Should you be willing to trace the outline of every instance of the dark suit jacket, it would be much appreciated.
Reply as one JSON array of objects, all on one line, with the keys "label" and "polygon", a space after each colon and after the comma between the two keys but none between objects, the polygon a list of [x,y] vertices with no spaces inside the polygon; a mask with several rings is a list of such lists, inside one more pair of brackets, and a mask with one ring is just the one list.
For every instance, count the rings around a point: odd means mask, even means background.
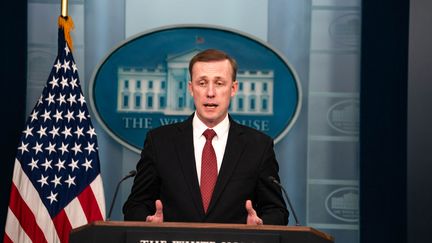
[{"label": "dark suit jacket", "polygon": [[245,203],[247,199],[252,200],[254,208],[265,224],[287,225],[288,221],[288,212],[280,190],[277,186],[269,182],[268,176],[272,176],[279,180],[278,167],[273,148],[273,140],[268,136],[254,129],[238,124],[230,118],[230,126],[226,148],[214,191],[207,214],[204,211],[201,198],[194,155],[192,120],[192,115],[186,121],[157,128],[148,132],[137,168],[137,174],[134,180],[130,195],[123,207],[124,216],[125,220],[131,220],[144,221],[148,215],[153,215],[155,211],[155,199],[162,199],[164,221],[190,222],[239,223],[246,223],[247,213],[245,209]]}]

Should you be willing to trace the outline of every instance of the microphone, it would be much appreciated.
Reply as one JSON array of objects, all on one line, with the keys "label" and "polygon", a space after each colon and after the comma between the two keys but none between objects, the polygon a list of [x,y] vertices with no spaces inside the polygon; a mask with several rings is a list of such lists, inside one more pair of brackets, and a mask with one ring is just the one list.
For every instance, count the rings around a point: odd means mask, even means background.
[{"label": "microphone", "polygon": [[112,200],[110,208],[107,219],[107,221],[110,221],[110,219],[114,204],[115,204],[115,200],[117,196],[120,184],[125,180],[129,178],[133,177],[137,174],[136,170],[133,170],[129,172],[129,174],[122,178],[118,183],[113,197]]},{"label": "microphone", "polygon": [[282,189],[283,194],[285,197],[290,208],[296,223],[295,225],[298,226],[300,226],[300,223],[293,208],[287,193],[285,189],[284,188],[281,183],[272,176],[270,176],[268,177],[269,181],[270,181],[275,184]]}]

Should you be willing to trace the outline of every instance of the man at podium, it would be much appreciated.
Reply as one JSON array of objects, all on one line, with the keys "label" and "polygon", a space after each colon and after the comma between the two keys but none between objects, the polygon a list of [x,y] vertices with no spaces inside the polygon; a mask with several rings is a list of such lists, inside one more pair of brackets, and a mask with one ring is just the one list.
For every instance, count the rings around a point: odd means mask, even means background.
[{"label": "man at podium", "polygon": [[284,225],[288,224],[288,212],[279,187],[270,181],[269,176],[279,180],[278,172],[279,168],[273,148],[273,140],[268,136],[252,128],[244,126],[234,121],[228,113],[231,98],[237,93],[238,83],[236,79],[237,65],[234,59],[220,50],[209,49],[196,54],[189,63],[189,71],[191,79],[188,84],[189,91],[194,100],[195,112],[183,122],[164,126],[151,130],[147,134],[137,167],[137,173],[129,196],[123,207],[123,211],[125,220],[156,222],[170,221],[183,222],[243,223],[255,225],[265,224]]}]

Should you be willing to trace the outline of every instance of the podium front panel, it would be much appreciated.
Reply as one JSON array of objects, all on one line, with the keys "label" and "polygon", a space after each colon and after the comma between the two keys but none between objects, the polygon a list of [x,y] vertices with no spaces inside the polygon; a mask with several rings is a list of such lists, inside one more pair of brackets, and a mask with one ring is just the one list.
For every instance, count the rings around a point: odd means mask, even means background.
[{"label": "podium front panel", "polygon": [[102,221],[98,221],[72,230],[70,237],[70,243],[91,243],[95,242],[114,243],[185,243],[334,243],[333,237],[324,233],[309,227],[303,226],[273,226],[269,225],[255,226],[228,224],[182,223],[170,223],[154,224],[142,222]]},{"label": "podium front panel", "polygon": [[280,243],[280,235],[276,232],[273,233],[269,232],[262,233],[238,231],[210,229],[189,229],[185,231],[185,229],[170,229],[168,232],[166,229],[162,230],[155,228],[147,228],[143,230],[127,230],[125,242],[128,243],[192,243],[190,242],[199,243],[272,243]]}]

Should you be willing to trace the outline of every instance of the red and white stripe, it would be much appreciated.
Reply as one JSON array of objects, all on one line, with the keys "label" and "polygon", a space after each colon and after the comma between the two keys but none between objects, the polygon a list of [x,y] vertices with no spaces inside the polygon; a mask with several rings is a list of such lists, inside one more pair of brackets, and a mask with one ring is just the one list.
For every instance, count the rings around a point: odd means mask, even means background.
[{"label": "red and white stripe", "polygon": [[19,161],[15,159],[14,171],[11,189],[11,193],[5,230],[4,242],[68,242],[71,229],[78,227],[93,221],[105,219],[105,203],[102,180],[100,175],[76,198],[72,201],[56,216],[52,219],[49,214],[48,211],[42,202],[37,191],[27,176],[22,169]]}]

